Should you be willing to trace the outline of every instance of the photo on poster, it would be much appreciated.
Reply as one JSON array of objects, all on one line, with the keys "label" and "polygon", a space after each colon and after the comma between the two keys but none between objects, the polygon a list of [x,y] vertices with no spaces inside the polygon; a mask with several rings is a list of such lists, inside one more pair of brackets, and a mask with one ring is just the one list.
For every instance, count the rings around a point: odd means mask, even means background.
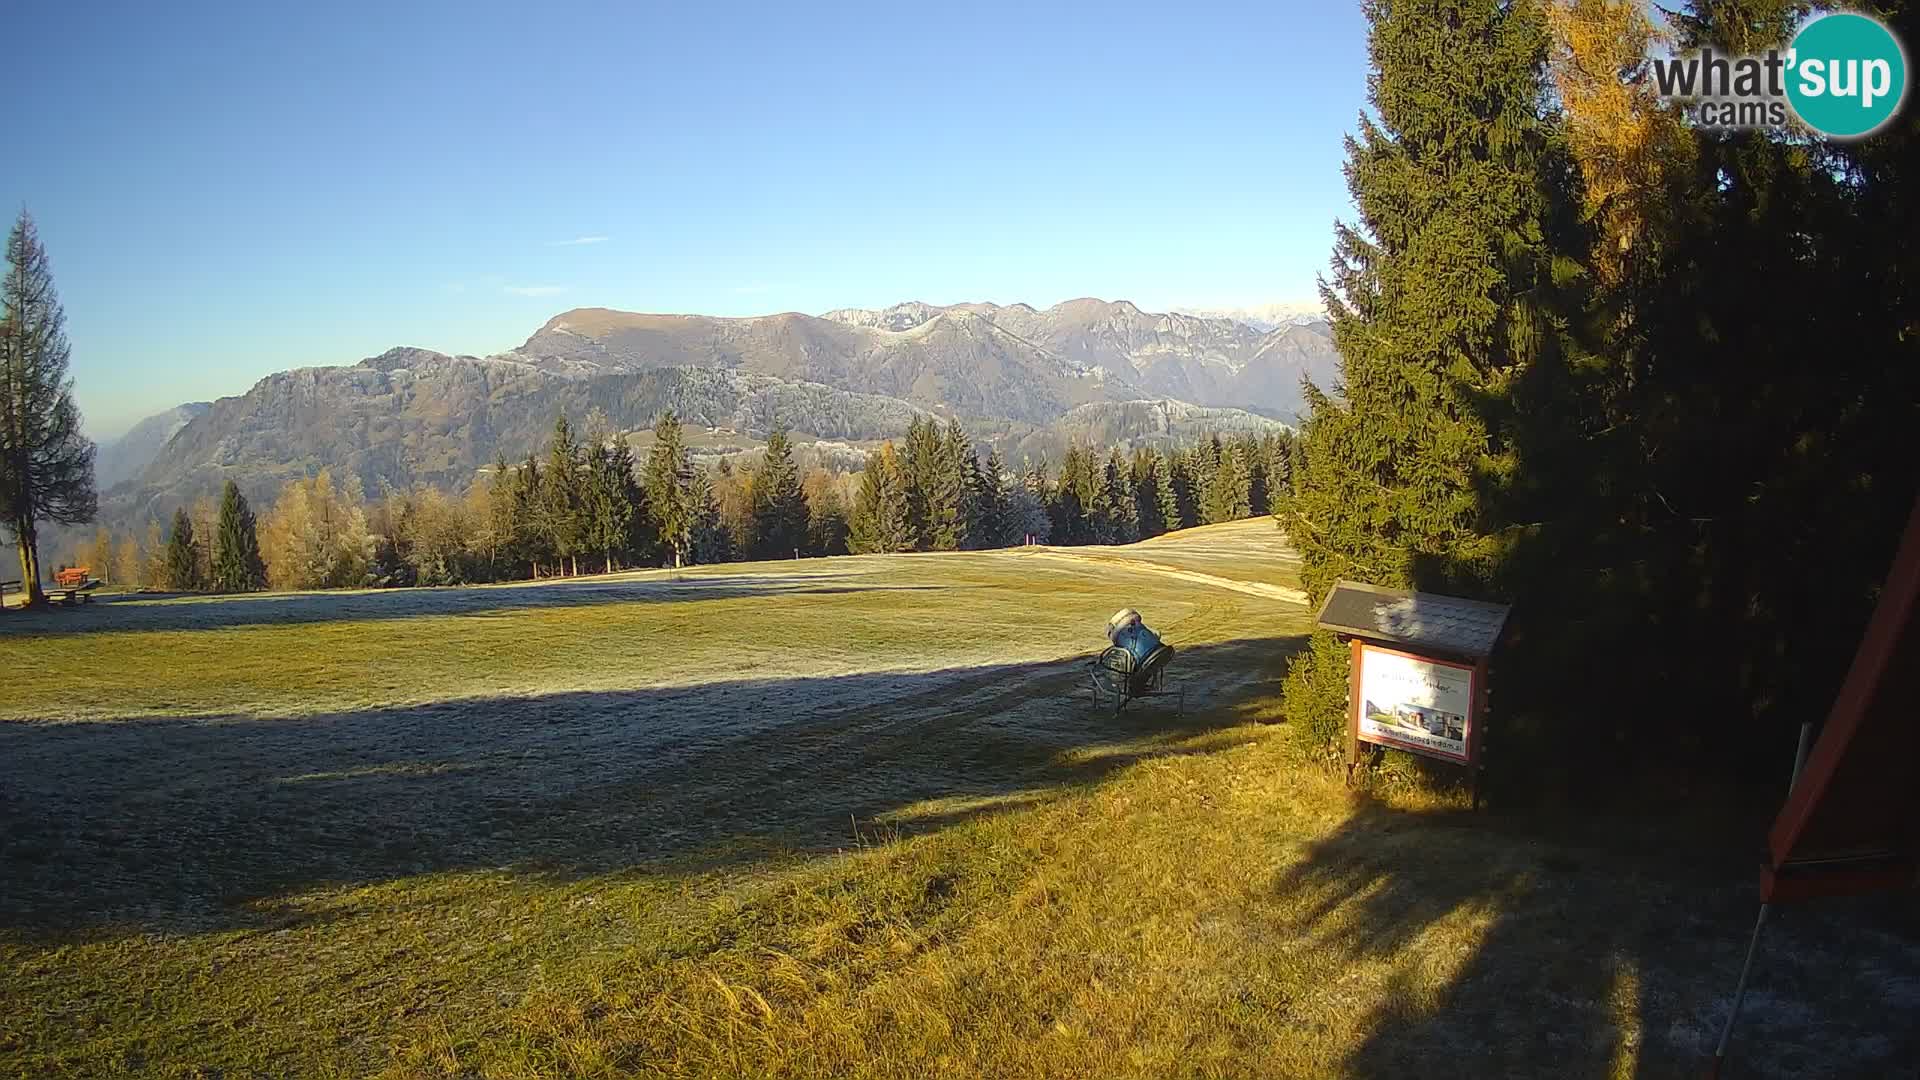
[{"label": "photo on poster", "polygon": [[1469,759],[1470,714],[1473,692],[1471,668],[1420,659],[1365,645],[1361,652],[1360,702],[1358,733],[1360,740],[1397,746],[1405,749],[1464,762]]}]

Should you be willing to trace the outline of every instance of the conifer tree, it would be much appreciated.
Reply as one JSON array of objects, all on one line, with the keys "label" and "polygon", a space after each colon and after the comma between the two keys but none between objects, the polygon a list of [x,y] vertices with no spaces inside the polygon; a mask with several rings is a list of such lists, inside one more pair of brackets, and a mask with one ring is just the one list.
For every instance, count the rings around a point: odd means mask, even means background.
[{"label": "conifer tree", "polygon": [[948,438],[944,437],[937,422],[930,418],[917,418],[910,425],[903,450],[899,456],[901,477],[905,489],[908,520],[913,531],[915,548],[919,550],[955,550],[960,540],[960,506],[962,479]]},{"label": "conifer tree", "polygon": [[817,468],[810,471],[802,485],[808,512],[807,538],[808,550],[812,555],[825,556],[845,554],[849,551],[848,538],[850,509],[838,474]]},{"label": "conifer tree", "polygon": [[70,524],[92,521],[98,505],[94,482],[94,444],[81,433],[81,418],[72,396],[73,383],[68,374],[70,348],[64,330],[64,313],[55,291],[48,260],[31,217],[23,211],[9,236],[6,251],[6,275],[0,282],[0,526],[17,546],[23,586],[29,607],[44,602],[39,569],[38,526],[43,521]]},{"label": "conifer tree", "polygon": [[1155,454],[1152,463],[1152,470],[1157,516],[1162,532],[1175,530],[1184,527],[1171,468],[1170,456]]},{"label": "conifer tree", "polygon": [[979,473],[979,486],[976,498],[977,513],[975,548],[998,548],[1008,546],[1017,539],[1004,469],[997,449],[990,449],[986,463]]},{"label": "conifer tree", "polygon": [[691,533],[692,562],[709,564],[730,561],[734,556],[733,537],[722,517],[715,495],[712,480],[703,469],[694,468],[688,483],[688,500],[692,512]]},{"label": "conifer tree", "polygon": [[166,548],[166,587],[172,591],[196,591],[204,587],[200,575],[200,563],[192,520],[186,509],[183,507],[176,509]]},{"label": "conifer tree", "polygon": [[514,518],[517,524],[517,547],[529,566],[530,574],[537,579],[543,562],[551,566],[556,559],[546,527],[542,497],[544,489],[544,474],[534,453],[530,451],[525,462],[518,472],[514,489]]},{"label": "conifer tree", "polygon": [[953,507],[952,548],[970,548],[982,546],[977,539],[980,533],[979,520],[982,479],[978,460],[971,442],[958,420],[950,420],[945,433],[942,478],[942,490],[947,493]]},{"label": "conifer tree", "polygon": [[671,557],[675,566],[681,565],[692,556],[696,509],[689,488],[693,473],[680,422],[671,410],[661,413],[654,428],[654,443],[648,455],[645,481],[646,497],[656,534],[664,554]]},{"label": "conifer tree", "polygon": [[266,574],[259,547],[256,518],[235,482],[229,479],[223,489],[212,559],[213,589],[222,592],[239,592],[256,591],[265,588]]},{"label": "conifer tree", "polygon": [[557,417],[549,449],[547,466],[540,492],[541,521],[547,542],[556,558],[574,575],[578,575],[578,557],[586,538],[585,488],[580,450],[563,413]]},{"label": "conifer tree", "polygon": [[1211,470],[1211,475],[1203,493],[1203,522],[1209,524],[1238,520],[1249,515],[1249,485],[1242,463],[1242,456],[1237,445],[1220,446]]},{"label": "conifer tree", "polygon": [[1165,521],[1160,515],[1158,487],[1154,473],[1155,463],[1161,457],[1151,445],[1136,447],[1129,461],[1129,474],[1135,502],[1135,514],[1141,538],[1150,538],[1166,531]]},{"label": "conifer tree", "polygon": [[1270,512],[1271,444],[1270,439],[1252,434],[1246,434],[1234,440],[1233,445],[1246,474],[1247,497],[1246,516],[1264,516]]},{"label": "conifer tree", "polygon": [[515,489],[518,477],[502,450],[498,452],[487,479],[485,521],[482,531],[485,556],[491,577],[497,580],[507,575],[507,564],[514,562],[518,548],[515,514]]},{"label": "conifer tree", "polygon": [[1048,543],[1052,538],[1053,517],[1052,512],[1053,492],[1043,463],[1030,460],[1020,483],[1010,494],[1011,513],[1013,530],[1017,531],[1022,542]]},{"label": "conifer tree", "polygon": [[855,553],[888,553],[912,550],[914,539],[901,463],[892,445],[889,441],[879,450],[869,454],[849,522],[849,547]]},{"label": "conifer tree", "polygon": [[1169,489],[1173,492],[1174,508],[1172,519],[1175,523],[1173,527],[1181,529],[1194,527],[1200,523],[1199,494],[1194,472],[1194,454],[1190,447],[1182,447],[1170,452],[1168,461],[1169,471]]},{"label": "conifer tree", "polygon": [[761,559],[790,559],[807,544],[808,511],[787,428],[777,425],[770,433],[765,451],[752,485],[753,507],[754,557]]},{"label": "conifer tree", "polygon": [[1118,544],[1132,543],[1140,539],[1140,526],[1136,498],[1132,488],[1130,467],[1117,446],[1111,450],[1103,471],[1102,499],[1106,517],[1104,542]]},{"label": "conifer tree", "polygon": [[[1474,0],[1367,1],[1373,113],[1348,142],[1348,178],[1360,221],[1337,226],[1333,283],[1323,288],[1341,361],[1338,399],[1309,384],[1298,472],[1281,521],[1302,558],[1302,579],[1316,605],[1337,578],[1480,595],[1495,546],[1475,483],[1504,469],[1496,418],[1521,374],[1558,348],[1556,242],[1570,219],[1556,194],[1570,174],[1542,93],[1547,41],[1540,5]],[[1294,712],[1344,693],[1345,655],[1319,634],[1312,649],[1288,674],[1289,720],[1313,742],[1331,740],[1339,716]]]},{"label": "conifer tree", "polygon": [[600,419],[589,426],[582,467],[581,547],[602,556],[606,573],[614,571],[616,558],[626,552],[631,541],[636,508],[631,496],[632,481],[630,467],[617,460],[615,443],[624,448],[624,438],[610,433]]},{"label": "conifer tree", "polygon": [[619,546],[635,564],[653,560],[658,543],[653,518],[644,489],[636,472],[636,464],[631,445],[625,435],[616,437],[609,453],[606,467],[619,488],[619,499],[629,511],[627,518],[628,530]]}]

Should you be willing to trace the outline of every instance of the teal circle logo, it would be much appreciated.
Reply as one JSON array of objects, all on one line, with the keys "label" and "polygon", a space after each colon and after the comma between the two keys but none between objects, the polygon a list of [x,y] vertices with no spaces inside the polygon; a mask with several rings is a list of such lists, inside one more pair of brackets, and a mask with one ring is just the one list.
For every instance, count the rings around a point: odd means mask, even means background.
[{"label": "teal circle logo", "polygon": [[1907,62],[1901,44],[1891,31],[1874,18],[1854,13],[1835,13],[1813,20],[1803,27],[1792,42],[1786,91],[1789,104],[1801,121],[1816,131],[1835,138],[1852,138],[1871,134],[1889,121],[1899,110],[1907,90]]}]

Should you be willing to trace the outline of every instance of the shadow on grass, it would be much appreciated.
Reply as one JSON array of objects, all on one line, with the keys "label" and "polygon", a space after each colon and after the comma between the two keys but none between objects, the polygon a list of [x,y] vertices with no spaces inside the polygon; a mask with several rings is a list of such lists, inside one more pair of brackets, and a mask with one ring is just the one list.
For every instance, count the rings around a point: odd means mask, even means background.
[{"label": "shadow on grass", "polygon": [[495,868],[562,876],[591,875],[709,857],[748,863],[773,851],[830,849],[853,841],[850,823],[867,822],[936,798],[977,810],[888,818],[905,833],[933,829],[1095,779],[1206,730],[1238,722],[1253,697],[1272,694],[1297,637],[1242,640],[1182,650],[1175,674],[1190,686],[1185,717],[1142,702],[1117,717],[1094,711],[1084,696],[1084,659],[920,673],[728,681],[675,689],[480,698],[271,721],[242,715],[197,719],[130,718],[93,723],[0,725],[0,923],[25,940],[75,931],[168,933],[272,925],[300,915],[276,910],[273,897],[313,887],[366,885],[431,872]]},{"label": "shadow on grass", "polygon": [[[1637,1078],[1702,1076],[1730,997],[1756,904],[1754,862],[1739,842],[1715,830],[1677,830],[1643,818],[1554,820],[1456,812],[1402,813],[1357,796],[1353,814],[1273,886],[1307,900],[1298,932],[1348,966],[1365,961],[1392,965],[1387,986],[1357,1026],[1367,1034],[1346,1058],[1352,1076]],[[1788,911],[1770,932],[1735,1052],[1739,1076],[1920,1076],[1920,1041],[1909,1012],[1920,1000],[1920,923],[1908,900],[1884,900]]]},{"label": "shadow on grass", "polygon": [[440,616],[481,616],[526,610],[669,601],[686,602],[767,595],[836,594],[882,590],[917,591],[955,588],[950,585],[904,585],[861,583],[857,572],[713,575],[681,578],[563,579],[534,583],[442,588],[405,588],[373,591],[199,596],[155,596],[136,594],[102,597],[87,606],[8,611],[0,621],[0,641],[9,636],[219,629],[348,621],[378,621]]}]

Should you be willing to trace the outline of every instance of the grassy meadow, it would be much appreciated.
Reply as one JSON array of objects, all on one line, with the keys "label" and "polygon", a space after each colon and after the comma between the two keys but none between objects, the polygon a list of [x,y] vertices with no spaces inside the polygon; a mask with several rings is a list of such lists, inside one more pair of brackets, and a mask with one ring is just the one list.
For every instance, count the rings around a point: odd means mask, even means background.
[{"label": "grassy meadow", "polygon": [[[949,1077],[1698,1076],[1727,1003],[1753,913],[1752,837],[1480,812],[1387,784],[1356,794],[1335,770],[1300,758],[1277,720],[1280,675],[1311,621],[1271,520],[1209,527],[1123,548],[816,559],[467,589],[175,599],[124,597],[72,611],[0,615],[0,1077]],[[1745,1076],[1884,1076],[1920,1062],[1920,921],[1883,901],[1787,911],[1769,932],[1739,1044]],[[1146,701],[1113,718],[1090,707],[1081,667],[1119,606],[1136,606],[1175,648],[1185,710]]]}]

